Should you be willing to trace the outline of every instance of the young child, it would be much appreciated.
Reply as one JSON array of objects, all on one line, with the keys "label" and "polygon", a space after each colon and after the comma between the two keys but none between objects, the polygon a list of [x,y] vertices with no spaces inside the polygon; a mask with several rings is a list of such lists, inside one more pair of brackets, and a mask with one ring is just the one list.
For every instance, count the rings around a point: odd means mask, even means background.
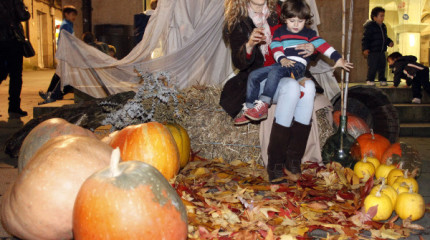
[{"label": "young child", "polygon": [[[63,98],[63,92],[61,91],[60,78],[56,73],[52,78],[49,86],[47,92],[39,91],[40,97],[45,100],[41,102],[40,101],[39,105],[46,104],[46,103],[55,102],[55,101]],[[61,36],[61,32],[63,29],[71,34],[74,34],[73,23],[76,19],[78,12],[75,7],[71,5],[66,5],[68,6],[64,6],[62,13],[63,13],[63,20],[60,27],[60,34],[57,43],[58,44],[60,40]],[[65,86],[65,92],[70,91],[71,87],[69,86]]]},{"label": "young child", "polygon": [[375,79],[377,72],[378,74],[378,79],[381,86],[387,86],[385,75],[386,61],[386,54],[387,47],[393,47],[394,45],[393,41],[388,37],[387,33],[387,29],[384,23],[385,9],[381,7],[376,7],[372,9],[370,18],[364,25],[364,29],[362,41],[362,51],[365,58],[367,58],[368,68],[367,78],[366,83],[371,86],[375,85],[374,79]]},{"label": "young child", "polygon": [[429,68],[421,64],[416,62],[417,58],[414,56],[403,56],[398,52],[394,52],[387,57],[388,63],[394,74],[394,87],[398,87],[402,78],[406,80],[407,86],[412,85],[412,90],[413,96],[412,103],[420,104],[422,96],[421,91],[421,85],[430,97]]},{"label": "young child", "polygon": [[[277,63],[270,66],[261,68],[251,72],[248,78],[246,102],[244,105],[243,113],[233,121],[235,125],[247,124],[251,120],[258,121],[267,118],[268,107],[270,105],[281,78],[293,76],[296,80],[301,80],[304,76],[309,57],[303,57],[298,53],[302,50],[295,50],[296,46],[301,44],[312,43],[317,51],[334,60],[335,62],[334,68],[338,67],[342,67],[347,70],[352,69],[352,64],[345,61],[337,51],[324,40],[318,36],[315,31],[304,26],[311,23],[312,14],[309,5],[303,0],[286,0],[281,7],[281,20],[285,23],[275,31],[270,46],[273,52],[273,56]],[[260,89],[260,83],[267,78],[263,92],[259,97]]]},{"label": "young child", "polygon": [[62,13],[63,13],[63,20],[60,26],[60,35],[58,40],[58,42],[61,36],[61,32],[63,29],[67,31],[71,34],[74,34],[73,24],[76,19],[78,13],[77,9],[74,6],[70,5],[66,5],[68,6],[64,6]]}]

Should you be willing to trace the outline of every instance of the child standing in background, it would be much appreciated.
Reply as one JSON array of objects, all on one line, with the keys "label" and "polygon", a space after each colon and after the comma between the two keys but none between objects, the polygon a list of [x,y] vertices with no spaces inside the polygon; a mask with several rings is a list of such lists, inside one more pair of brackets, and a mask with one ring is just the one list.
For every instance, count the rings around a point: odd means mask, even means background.
[{"label": "child standing in background", "polygon": [[364,29],[362,41],[362,51],[365,58],[367,58],[368,67],[367,80],[367,85],[375,85],[374,81],[377,73],[378,73],[378,78],[381,86],[387,86],[385,75],[386,61],[386,54],[387,47],[393,47],[394,45],[393,41],[387,36],[387,29],[384,23],[383,23],[385,15],[385,9],[381,7],[374,7],[371,12],[371,20],[368,20],[364,25]]}]

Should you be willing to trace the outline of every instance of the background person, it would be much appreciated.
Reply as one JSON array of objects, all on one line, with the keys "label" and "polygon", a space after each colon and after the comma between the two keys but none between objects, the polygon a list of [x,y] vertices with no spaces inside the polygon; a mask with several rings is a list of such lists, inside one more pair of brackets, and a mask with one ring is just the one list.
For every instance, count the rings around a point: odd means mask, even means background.
[{"label": "background person", "polygon": [[[56,73],[52,78],[49,86],[47,92],[39,91],[39,96],[45,100],[38,104],[43,104],[53,102],[62,99],[64,94],[68,92],[72,92],[73,88],[69,86],[65,86],[64,91],[65,92],[61,91],[61,87],[60,78]],[[75,7],[71,5],[66,5],[68,6],[64,6],[62,13],[63,13],[63,19],[62,23],[60,27],[60,33],[57,44],[61,37],[61,31],[64,30],[74,35],[73,23],[76,19],[78,12]]]},{"label": "background person", "polygon": [[398,87],[400,83],[401,79],[406,79],[407,85],[408,86],[412,85],[412,92],[413,96],[412,103],[420,104],[422,98],[421,89],[421,85],[430,97],[429,68],[417,62],[417,58],[414,56],[403,56],[398,52],[394,52],[387,57],[387,60],[394,74],[394,87]]},{"label": "background person", "polygon": [[371,12],[371,20],[368,20],[364,25],[364,29],[362,41],[362,51],[365,58],[367,58],[368,68],[367,79],[366,81],[367,85],[375,85],[374,81],[377,73],[380,86],[387,86],[385,75],[386,61],[386,55],[387,46],[391,47],[395,46],[393,42],[387,35],[387,30],[385,24],[383,23],[385,15],[385,9],[381,7],[374,7]]},{"label": "background person", "polygon": [[[239,69],[239,73],[225,84],[221,95],[220,104],[231,117],[235,117],[241,110],[241,104],[245,101],[246,83],[249,73],[255,69],[273,64],[274,60],[267,44],[270,44],[271,37],[279,22],[279,17],[277,11],[277,2],[270,0],[230,0],[225,2],[225,26],[223,35],[226,42],[231,48],[232,60],[235,67]],[[285,132],[283,125],[289,124],[283,113],[286,111],[294,111],[297,105],[297,101],[292,105],[287,103],[292,99],[288,99],[288,95],[298,90],[305,92],[300,102],[307,101],[314,101],[315,92],[314,83],[310,80],[303,83],[306,87],[299,88],[297,81],[291,78],[282,78],[273,102],[277,102],[275,117],[275,121],[272,126],[268,150],[269,159],[267,169],[270,182],[284,176],[284,170],[289,170],[286,162],[288,144],[291,136],[289,127],[285,127]],[[311,55],[314,51],[312,44],[299,45],[305,57]],[[295,141],[299,142],[303,142],[303,152],[306,145],[307,138],[309,134],[296,133]],[[265,27],[265,32],[264,36],[253,30],[258,26],[256,25]],[[297,175],[290,172],[290,179],[297,180]],[[301,131],[300,126],[296,124],[295,130]],[[290,87],[292,81],[295,88]],[[269,28],[270,34],[266,29]]]},{"label": "background person", "polygon": [[22,0],[0,0],[0,65],[1,63],[0,72],[0,82],[4,80],[8,74],[10,78],[9,93],[9,106],[8,111],[9,115],[27,116],[27,112],[21,109],[21,100],[20,96],[22,88],[23,52],[23,43],[25,39],[18,39],[22,36],[25,36],[21,22],[26,21],[30,18],[30,14],[27,9]]}]

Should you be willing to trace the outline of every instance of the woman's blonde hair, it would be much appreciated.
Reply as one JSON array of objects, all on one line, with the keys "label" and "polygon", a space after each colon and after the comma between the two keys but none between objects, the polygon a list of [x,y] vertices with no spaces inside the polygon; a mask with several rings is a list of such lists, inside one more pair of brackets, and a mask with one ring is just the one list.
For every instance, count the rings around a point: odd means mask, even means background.
[{"label": "woman's blonde hair", "polygon": [[[224,23],[225,29],[227,32],[231,32],[234,26],[245,18],[248,17],[248,9],[247,5],[250,0],[225,0],[225,11],[224,16],[225,18]],[[265,0],[267,1],[267,5],[271,13],[271,14],[276,13],[277,0]]]}]

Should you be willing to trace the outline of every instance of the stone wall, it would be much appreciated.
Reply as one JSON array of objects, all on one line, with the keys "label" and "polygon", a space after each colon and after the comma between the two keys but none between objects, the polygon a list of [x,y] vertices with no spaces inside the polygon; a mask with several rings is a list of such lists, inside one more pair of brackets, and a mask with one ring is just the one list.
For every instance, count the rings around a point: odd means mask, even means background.
[{"label": "stone wall", "polygon": [[26,5],[31,16],[28,22],[23,24],[25,31],[28,31],[27,35],[35,50],[36,54],[33,58],[24,58],[24,68],[33,68],[42,67],[47,68],[54,67],[55,41],[55,19],[60,20],[62,19],[61,6],[54,5],[52,6],[45,1],[38,1],[24,0],[24,4]]},{"label": "stone wall", "polygon": [[[364,58],[361,52],[361,42],[363,30],[363,25],[366,20],[369,19],[369,0],[354,0],[354,7],[353,30],[351,57],[351,62],[353,62],[355,67],[350,76],[350,82],[363,82],[366,80],[367,68],[367,62]],[[316,0],[320,16],[321,23],[318,27],[320,35],[337,50],[341,53],[342,47],[342,0]],[[336,71],[337,77],[340,73],[340,69]],[[348,14],[347,16],[347,30],[348,28]],[[350,8],[347,6],[347,15]],[[350,1],[346,0],[348,6]]]}]

